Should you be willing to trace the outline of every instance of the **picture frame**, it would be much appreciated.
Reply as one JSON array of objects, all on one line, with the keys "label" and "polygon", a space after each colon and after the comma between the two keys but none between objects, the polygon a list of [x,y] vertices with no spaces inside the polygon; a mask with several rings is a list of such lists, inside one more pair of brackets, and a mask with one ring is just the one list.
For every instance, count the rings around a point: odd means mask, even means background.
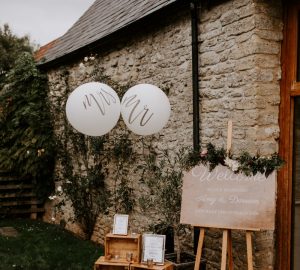
[{"label": "picture frame", "polygon": [[120,235],[127,235],[128,233],[128,222],[129,216],[124,214],[115,214],[114,216],[113,233],[113,234]]},{"label": "picture frame", "polygon": [[158,265],[164,265],[165,249],[166,236],[165,235],[151,234],[143,234],[142,239],[142,263],[146,263],[150,260],[153,260],[153,264],[154,263]]}]

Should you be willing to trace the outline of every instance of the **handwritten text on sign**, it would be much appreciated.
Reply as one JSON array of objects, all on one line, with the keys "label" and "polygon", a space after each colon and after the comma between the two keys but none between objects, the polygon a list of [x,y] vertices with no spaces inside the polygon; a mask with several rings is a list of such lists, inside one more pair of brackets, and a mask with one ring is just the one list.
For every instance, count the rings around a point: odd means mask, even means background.
[{"label": "handwritten text on sign", "polygon": [[261,229],[274,229],[275,215],[276,176],[274,172],[266,178],[265,176],[259,173],[254,176],[249,177],[242,174],[236,174],[226,167],[220,165],[210,172],[208,167],[201,165],[195,167],[190,171],[184,175],[181,214],[181,223],[194,225],[202,227],[208,227],[252,230]]}]

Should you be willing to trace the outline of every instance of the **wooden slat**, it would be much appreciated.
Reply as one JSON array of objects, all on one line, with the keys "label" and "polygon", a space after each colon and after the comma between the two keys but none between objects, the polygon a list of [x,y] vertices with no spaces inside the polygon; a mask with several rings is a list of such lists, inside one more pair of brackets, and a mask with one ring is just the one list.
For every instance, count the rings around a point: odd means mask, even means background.
[{"label": "wooden slat", "polygon": [[293,82],[291,88],[291,92],[296,91],[298,91],[299,93],[300,89],[300,82]]},{"label": "wooden slat", "polygon": [[200,269],[200,265],[201,261],[202,251],[204,239],[205,230],[206,229],[202,228],[200,229],[200,233],[198,242],[196,258],[195,264],[194,266],[194,270],[196,270]]},{"label": "wooden slat", "polygon": [[226,270],[227,253],[228,243],[228,230],[223,230],[223,236],[222,245],[222,249],[221,266],[221,270]]},{"label": "wooden slat", "polygon": [[30,217],[36,219],[37,217],[37,213],[44,212],[44,208],[41,207],[42,201],[38,200],[35,193],[33,192],[34,186],[31,179],[17,176],[11,172],[6,172],[0,171],[0,214],[4,214],[5,216],[21,214],[30,214]]},{"label": "wooden slat", "polygon": [[290,92],[290,94],[292,97],[299,96],[300,94],[300,89],[298,90],[294,90]]},{"label": "wooden slat", "polygon": [[19,214],[34,213],[38,213],[43,212],[46,210],[43,208],[30,208],[28,209],[14,209],[4,210],[0,209],[0,214]]},{"label": "wooden slat", "polygon": [[17,192],[19,193],[14,193],[0,194],[0,199],[11,198],[16,198],[29,197],[33,197],[36,195],[32,192]]},{"label": "wooden slat", "polygon": [[246,233],[246,238],[247,254],[248,270],[253,270],[253,263],[252,246],[252,238],[251,233],[252,232],[248,231]]},{"label": "wooden slat", "polygon": [[0,175],[0,185],[2,181],[3,182],[8,182],[13,181],[24,182],[24,181],[28,182],[32,181],[30,179],[26,179],[15,176],[5,176],[1,175],[3,176]]},{"label": "wooden slat", "polygon": [[1,206],[3,207],[12,206],[29,205],[35,205],[42,204],[42,202],[37,200],[24,200],[26,201],[22,200],[24,201],[6,201],[0,202],[0,208]]},{"label": "wooden slat", "polygon": [[234,269],[233,258],[232,241],[232,234],[231,230],[228,230],[228,248],[227,252],[228,256],[228,266],[229,270],[233,270]]},{"label": "wooden slat", "polygon": [[34,185],[30,184],[10,184],[8,185],[3,185],[1,186],[0,184],[0,190],[4,190],[17,189],[30,189],[34,188]]},{"label": "wooden slat", "polygon": [[231,150],[232,144],[232,131],[233,123],[231,119],[228,122],[227,138],[227,154],[228,156]]}]

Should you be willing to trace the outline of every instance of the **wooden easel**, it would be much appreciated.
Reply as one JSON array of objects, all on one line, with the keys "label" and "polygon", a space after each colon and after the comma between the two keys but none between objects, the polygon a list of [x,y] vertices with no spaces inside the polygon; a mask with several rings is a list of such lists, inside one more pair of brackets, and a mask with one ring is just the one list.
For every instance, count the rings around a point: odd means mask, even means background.
[{"label": "wooden easel", "polygon": [[[231,229],[223,229],[222,253],[221,264],[221,270],[226,270],[227,260],[227,255],[228,257],[228,268],[229,270],[233,270],[232,244]],[[252,231],[246,231],[246,238],[247,254],[247,258],[248,270],[253,270],[253,264],[252,243]],[[202,252],[203,244],[204,240],[205,228],[200,228],[200,233],[198,243],[198,245],[194,270],[199,270]]]},{"label": "wooden easel", "polygon": [[[232,245],[232,238],[231,229],[223,229],[222,251],[221,266],[221,270],[226,270],[227,262],[227,255],[228,257],[228,269],[233,270],[233,266]],[[246,231],[246,240],[247,254],[247,258],[248,270],[253,270],[253,266],[252,243],[252,238],[251,231]],[[205,232],[205,228],[200,228],[200,233],[198,243],[198,245],[194,270],[199,270],[201,258],[204,239]],[[227,154],[229,154],[231,149],[232,141],[232,120],[228,121],[227,145]]]}]

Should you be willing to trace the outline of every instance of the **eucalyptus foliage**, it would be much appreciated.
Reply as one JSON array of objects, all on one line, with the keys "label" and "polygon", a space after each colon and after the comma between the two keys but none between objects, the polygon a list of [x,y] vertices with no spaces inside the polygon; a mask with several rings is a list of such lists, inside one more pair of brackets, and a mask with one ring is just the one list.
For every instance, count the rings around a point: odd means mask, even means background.
[{"label": "eucalyptus foliage", "polygon": [[248,176],[254,175],[258,173],[265,174],[266,178],[274,171],[279,169],[285,164],[284,160],[280,157],[278,153],[274,153],[267,157],[261,156],[259,154],[252,156],[246,151],[242,152],[241,155],[237,156],[227,155],[225,148],[218,148],[211,143],[208,143],[206,148],[201,151],[191,151],[186,155],[184,163],[185,169],[189,169],[197,165],[202,164],[209,166],[210,170],[213,170],[217,165],[221,165],[229,167],[231,169],[227,161],[228,160],[236,163],[236,167],[233,171],[236,173],[242,173]]},{"label": "eucalyptus foliage", "polygon": [[36,182],[41,195],[51,192],[49,188],[52,184],[52,179],[55,150],[55,143],[53,137],[53,131],[47,98],[47,77],[39,71],[36,66],[33,57],[30,53],[22,53],[15,63],[13,67],[9,72],[6,81],[6,86],[0,91],[0,170],[12,171],[20,176],[29,176]]}]

